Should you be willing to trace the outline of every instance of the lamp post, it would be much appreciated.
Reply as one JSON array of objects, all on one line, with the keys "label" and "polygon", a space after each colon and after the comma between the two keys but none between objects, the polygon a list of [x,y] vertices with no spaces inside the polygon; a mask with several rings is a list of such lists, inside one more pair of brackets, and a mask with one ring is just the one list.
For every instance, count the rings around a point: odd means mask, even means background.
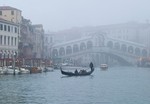
[{"label": "lamp post", "polygon": [[13,55],[13,68],[14,70],[13,75],[17,74],[15,72],[15,62],[16,56],[16,52],[14,52]]}]

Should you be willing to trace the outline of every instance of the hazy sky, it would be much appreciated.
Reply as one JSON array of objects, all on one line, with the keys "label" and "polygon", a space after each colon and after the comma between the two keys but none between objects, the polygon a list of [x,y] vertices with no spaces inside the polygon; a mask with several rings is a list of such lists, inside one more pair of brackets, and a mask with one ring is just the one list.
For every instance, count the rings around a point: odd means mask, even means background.
[{"label": "hazy sky", "polygon": [[94,26],[104,25],[111,24],[122,23],[130,21],[134,21],[145,22],[146,20],[150,20],[150,0],[0,0],[0,5],[11,6],[20,9],[22,12],[23,17],[24,17],[31,20],[33,24],[43,24],[45,30],[56,31],[66,29],[73,27]]}]

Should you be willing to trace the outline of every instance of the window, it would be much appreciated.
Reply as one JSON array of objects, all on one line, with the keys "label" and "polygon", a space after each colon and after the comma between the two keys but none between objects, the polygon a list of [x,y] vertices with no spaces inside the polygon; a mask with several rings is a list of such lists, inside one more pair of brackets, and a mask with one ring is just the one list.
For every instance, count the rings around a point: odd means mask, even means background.
[{"label": "window", "polygon": [[8,32],[10,32],[10,26],[8,26]]},{"label": "window", "polygon": [[0,44],[2,44],[2,40],[3,36],[1,34],[0,39]]},{"label": "window", "polygon": [[11,44],[13,47],[13,37],[11,37]]},{"label": "window", "polygon": [[15,26],[15,33],[17,33],[17,28]]},{"label": "window", "polygon": [[0,30],[3,30],[3,24],[0,24]]},{"label": "window", "polygon": [[0,11],[0,15],[2,15],[2,11]]},{"label": "window", "polygon": [[11,26],[11,32],[13,32],[13,26]]},{"label": "window", "polygon": [[8,45],[10,45],[10,36],[8,36]]},{"label": "window", "polygon": [[4,31],[8,30],[7,29],[6,25],[4,25]]},{"label": "window", "polygon": [[15,47],[17,43],[17,38],[15,38]]},{"label": "window", "polygon": [[14,15],[14,11],[11,11],[11,15]]},{"label": "window", "polygon": [[4,36],[4,45],[6,45],[6,36]]}]

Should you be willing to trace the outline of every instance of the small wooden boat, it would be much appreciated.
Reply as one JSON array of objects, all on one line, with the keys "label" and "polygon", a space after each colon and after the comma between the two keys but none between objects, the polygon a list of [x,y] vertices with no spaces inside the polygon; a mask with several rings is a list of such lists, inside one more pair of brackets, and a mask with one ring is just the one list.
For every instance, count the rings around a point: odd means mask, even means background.
[{"label": "small wooden boat", "polygon": [[42,71],[43,70],[39,67],[33,67],[30,69],[30,73],[41,73]]},{"label": "small wooden boat", "polygon": [[100,67],[103,71],[104,70],[108,69],[108,65],[106,64],[101,64]]},{"label": "small wooden boat", "polygon": [[74,72],[67,72],[63,71],[61,67],[60,66],[61,72],[63,75],[72,76],[84,76],[91,75],[93,73],[94,69],[93,63],[91,62],[89,66],[90,66],[91,70],[87,72],[84,70],[80,70],[80,72],[77,72],[77,70]]}]

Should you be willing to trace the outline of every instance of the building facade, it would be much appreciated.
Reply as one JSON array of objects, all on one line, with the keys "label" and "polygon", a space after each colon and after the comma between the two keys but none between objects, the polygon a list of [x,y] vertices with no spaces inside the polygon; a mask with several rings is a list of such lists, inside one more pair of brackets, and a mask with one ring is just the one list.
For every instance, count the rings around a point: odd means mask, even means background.
[{"label": "building facade", "polygon": [[44,32],[43,25],[41,24],[35,24],[37,25],[32,25],[34,34],[35,34],[33,40],[33,49],[34,57],[37,58],[44,58],[44,49],[43,51],[44,43]]},{"label": "building facade", "polygon": [[20,24],[22,20],[21,10],[8,6],[0,6],[0,18],[2,18],[8,21],[10,21],[17,24]]},{"label": "building facade", "polygon": [[51,52],[52,46],[54,43],[54,34],[56,33],[46,33],[48,34],[44,34],[44,56],[45,54],[44,58],[47,59],[51,59],[52,55],[51,57]]},{"label": "building facade", "polygon": [[[44,34],[44,30],[42,25],[33,25],[31,21],[29,19],[25,19],[22,15],[22,11],[16,8],[8,6],[0,6],[0,45],[1,43],[0,47],[1,57],[9,57],[5,55],[9,53],[11,54],[15,52],[16,54],[17,52],[17,58],[22,59],[34,59],[38,58],[39,59],[43,58],[44,54],[43,53],[43,44]],[[11,57],[11,55],[8,56]]]},{"label": "building facade", "polygon": [[20,57],[25,58],[43,58],[43,46],[44,42],[43,44],[44,40],[43,42],[44,36],[44,30],[42,25],[32,25],[31,21],[28,19],[22,18],[21,29],[21,36],[19,44],[20,56]]},{"label": "building facade", "polygon": [[19,25],[5,20],[1,18],[0,19],[0,57],[1,59],[8,58],[12,58],[15,52],[16,55],[18,52],[18,37],[20,32]]},{"label": "building facade", "polygon": [[[10,58],[12,57],[12,53],[15,53],[18,57],[18,44],[20,40],[20,24],[22,20],[21,11],[21,10],[8,6],[0,6],[0,36],[1,34],[0,40],[1,42],[0,49],[4,51],[0,52],[3,54],[1,56],[5,58]],[[9,52],[9,56],[8,54]]]}]

